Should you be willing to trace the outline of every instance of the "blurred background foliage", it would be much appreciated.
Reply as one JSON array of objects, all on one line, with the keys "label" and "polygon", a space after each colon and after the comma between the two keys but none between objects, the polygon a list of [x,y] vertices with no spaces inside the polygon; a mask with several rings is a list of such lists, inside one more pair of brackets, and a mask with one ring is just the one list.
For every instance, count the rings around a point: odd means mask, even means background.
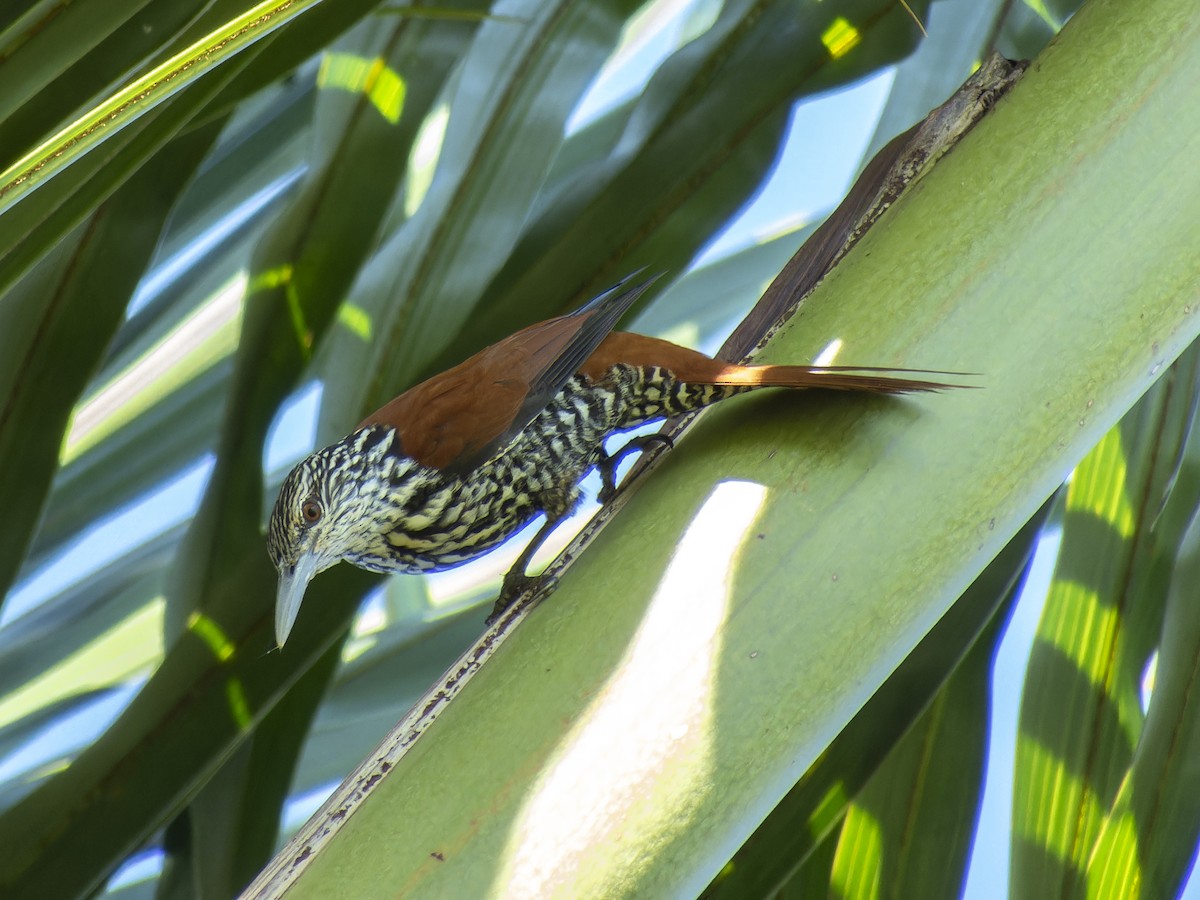
[{"label": "blurred background foliage", "polygon": [[[801,195],[785,198],[795,217],[773,234],[721,242],[773,173],[797,108],[876,73],[893,72],[869,153],[947,97],[988,51],[1033,58],[1075,9],[1075,0],[778,0],[597,0],[261,3],[242,0],[10,1],[0,15],[0,501],[6,513],[0,579],[6,598],[0,640],[0,891],[6,896],[232,896],[480,630],[503,559],[440,580],[380,579],[341,566],[315,582],[288,653],[270,652],[274,574],[263,550],[263,520],[281,476],[306,450],[335,438],[401,389],[529,322],[568,310],[641,265],[671,272],[634,327],[713,349],[820,220]],[[1035,546],[1061,548],[1032,655],[1016,750],[1011,877],[1014,897],[1078,894],[1096,861],[1115,860],[1141,805],[1163,810],[1152,868],[1173,891],[1187,874],[1197,842],[1194,804],[1133,792],[1130,772],[1177,767],[1177,723],[1198,721],[1185,689],[1196,640],[1195,592],[1180,588],[1196,564],[1195,353],[1188,353],[1091,456],[1059,497],[1008,548],[784,801],[708,889],[712,896],[873,896],[882,882],[897,896],[957,896],[963,889],[983,780],[994,653]],[[1020,690],[1020,669],[1004,677],[1006,691]],[[988,835],[1003,866],[1008,843]],[[934,770],[942,790],[919,794]]]}]

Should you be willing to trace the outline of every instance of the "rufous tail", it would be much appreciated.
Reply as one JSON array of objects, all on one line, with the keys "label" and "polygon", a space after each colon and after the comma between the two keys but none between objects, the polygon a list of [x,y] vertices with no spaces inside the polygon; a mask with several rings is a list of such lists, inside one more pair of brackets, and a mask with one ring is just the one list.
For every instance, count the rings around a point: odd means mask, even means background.
[{"label": "rufous tail", "polygon": [[624,332],[611,332],[579,371],[594,380],[601,378],[615,365],[623,363],[637,367],[664,369],[680,382],[696,385],[730,386],[746,389],[771,386],[798,389],[822,389],[893,394],[945,390],[969,386],[950,382],[913,377],[923,375],[962,377],[969,373],[862,366],[761,365],[740,365],[709,357],[701,353],[656,338]]},{"label": "rufous tail", "polygon": [[712,373],[711,384],[741,387],[779,387],[799,389],[818,389],[893,394],[947,390],[970,386],[952,383],[913,378],[903,376],[920,374],[961,375],[965,373],[924,371],[873,367],[772,365],[754,366],[741,366],[725,364],[720,372]]}]

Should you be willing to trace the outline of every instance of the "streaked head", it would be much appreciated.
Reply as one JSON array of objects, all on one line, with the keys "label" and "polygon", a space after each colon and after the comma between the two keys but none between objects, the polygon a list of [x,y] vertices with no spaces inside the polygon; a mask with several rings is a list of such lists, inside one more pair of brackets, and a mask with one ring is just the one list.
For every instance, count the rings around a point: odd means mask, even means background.
[{"label": "streaked head", "polygon": [[269,521],[267,537],[268,552],[279,574],[275,622],[277,644],[283,646],[297,617],[308,584],[315,575],[347,557],[358,565],[375,556],[383,534],[395,519],[396,482],[402,482],[413,463],[405,457],[388,454],[395,435],[389,427],[377,426],[361,430],[305,458],[289,473],[282,486]]}]

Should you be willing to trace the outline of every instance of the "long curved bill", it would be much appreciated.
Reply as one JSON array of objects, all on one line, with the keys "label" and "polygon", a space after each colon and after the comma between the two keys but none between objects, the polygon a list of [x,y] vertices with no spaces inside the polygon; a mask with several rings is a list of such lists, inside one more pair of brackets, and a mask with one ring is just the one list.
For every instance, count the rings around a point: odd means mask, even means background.
[{"label": "long curved bill", "polygon": [[282,570],[279,577],[275,615],[275,626],[277,645],[283,647],[296,620],[308,584],[318,571],[318,559],[308,552],[301,554],[294,566]]}]

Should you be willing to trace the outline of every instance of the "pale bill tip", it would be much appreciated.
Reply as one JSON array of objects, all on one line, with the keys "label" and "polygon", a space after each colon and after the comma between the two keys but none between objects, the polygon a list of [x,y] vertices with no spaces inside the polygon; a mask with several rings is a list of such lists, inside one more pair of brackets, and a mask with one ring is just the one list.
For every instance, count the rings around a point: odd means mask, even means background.
[{"label": "pale bill tip", "polygon": [[309,553],[303,553],[290,569],[286,567],[280,572],[275,613],[275,632],[278,647],[283,647],[296,621],[307,586],[317,571],[317,559]]}]

